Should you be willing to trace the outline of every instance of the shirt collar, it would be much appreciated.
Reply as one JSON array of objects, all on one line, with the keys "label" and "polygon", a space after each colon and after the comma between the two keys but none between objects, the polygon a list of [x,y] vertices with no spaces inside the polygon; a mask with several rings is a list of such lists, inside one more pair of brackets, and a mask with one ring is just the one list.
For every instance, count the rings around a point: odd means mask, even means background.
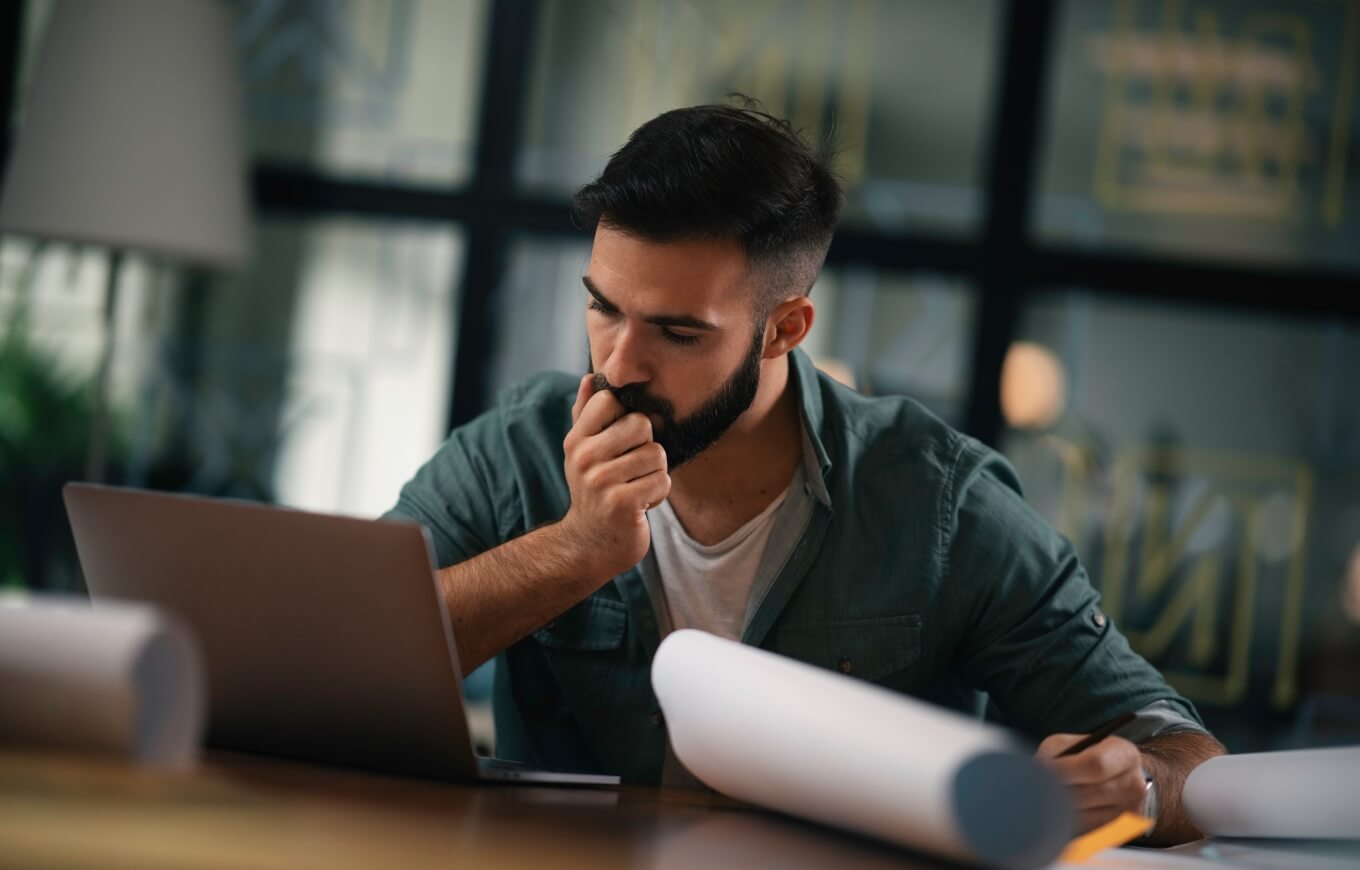
[{"label": "shirt collar", "polygon": [[809,357],[800,349],[796,348],[788,354],[790,374],[799,399],[802,423],[803,458],[806,481],[810,493],[827,508],[832,507],[825,481],[833,466],[820,437],[824,419],[823,399],[819,373]]}]

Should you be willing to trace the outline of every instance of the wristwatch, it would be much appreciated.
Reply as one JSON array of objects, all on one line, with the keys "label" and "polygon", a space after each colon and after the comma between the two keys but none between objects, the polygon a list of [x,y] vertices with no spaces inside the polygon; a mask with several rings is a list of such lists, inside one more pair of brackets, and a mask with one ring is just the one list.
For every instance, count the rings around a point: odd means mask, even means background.
[{"label": "wristwatch", "polygon": [[1155,781],[1150,777],[1145,775],[1145,794],[1141,810],[1141,814],[1154,822],[1154,828],[1157,821],[1159,806],[1158,795]]}]

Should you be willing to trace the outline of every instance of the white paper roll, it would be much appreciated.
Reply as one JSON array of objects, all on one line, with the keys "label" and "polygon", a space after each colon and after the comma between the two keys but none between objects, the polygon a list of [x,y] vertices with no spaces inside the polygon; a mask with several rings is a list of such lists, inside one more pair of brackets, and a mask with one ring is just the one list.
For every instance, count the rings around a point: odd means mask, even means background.
[{"label": "white paper roll", "polygon": [[206,690],[200,653],[189,631],[178,621],[150,605],[100,603],[94,607],[84,598],[8,596],[0,599],[0,741],[115,753],[157,767],[188,768],[196,761],[205,725]]},{"label": "white paper roll", "polygon": [[1360,839],[1360,746],[1214,757],[1191,772],[1183,788],[1182,802],[1190,819],[1205,835],[1227,837],[1342,839]]},{"label": "white paper roll", "polygon": [[1046,865],[1060,853],[1074,829],[1071,801],[1056,777],[1001,730],[857,680],[698,631],[682,630],[668,636],[654,657],[652,680],[677,758],[702,782],[731,797],[951,858],[1009,868],[1031,868]]}]

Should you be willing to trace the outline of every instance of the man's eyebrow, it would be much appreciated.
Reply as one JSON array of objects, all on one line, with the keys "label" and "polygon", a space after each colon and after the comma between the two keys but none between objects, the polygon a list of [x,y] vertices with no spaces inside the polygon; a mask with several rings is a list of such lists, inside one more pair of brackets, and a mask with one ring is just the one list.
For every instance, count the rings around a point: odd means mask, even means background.
[{"label": "man's eyebrow", "polygon": [[[674,315],[655,315],[644,318],[645,322],[658,326],[687,328],[705,331],[717,331],[721,328],[717,325],[691,315],[683,314]],[[611,312],[620,310],[603,295],[588,276],[582,276],[582,282],[586,289],[602,307]]]}]

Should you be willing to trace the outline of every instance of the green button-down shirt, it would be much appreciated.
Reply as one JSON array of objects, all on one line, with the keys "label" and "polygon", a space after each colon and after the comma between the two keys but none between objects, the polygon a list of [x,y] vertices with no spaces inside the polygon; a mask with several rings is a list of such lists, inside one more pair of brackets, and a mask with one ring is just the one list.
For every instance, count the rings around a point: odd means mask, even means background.
[{"label": "green button-down shirt", "polygon": [[[1199,724],[1198,715],[1127,642],[1098,608],[1098,598],[1071,546],[1023,501],[1015,473],[1001,456],[947,426],[909,398],[865,398],[819,373],[800,350],[790,354],[791,387],[799,394],[805,433],[804,495],[780,520],[795,531],[764,566],[746,620],[742,641],[976,715],[990,715],[1037,738],[1055,732],[1085,733],[1126,710],[1155,710],[1174,723]],[[626,572],[497,657],[494,699],[498,755],[542,767],[615,773],[632,782],[660,782],[666,751],[665,726],[650,684],[650,663],[666,626],[665,607],[643,564]],[[415,520],[429,528],[440,566],[455,564],[563,516],[570,504],[561,451],[579,381],[572,375],[547,373],[509,390],[492,410],[457,430],[405,488],[389,517]]]}]

